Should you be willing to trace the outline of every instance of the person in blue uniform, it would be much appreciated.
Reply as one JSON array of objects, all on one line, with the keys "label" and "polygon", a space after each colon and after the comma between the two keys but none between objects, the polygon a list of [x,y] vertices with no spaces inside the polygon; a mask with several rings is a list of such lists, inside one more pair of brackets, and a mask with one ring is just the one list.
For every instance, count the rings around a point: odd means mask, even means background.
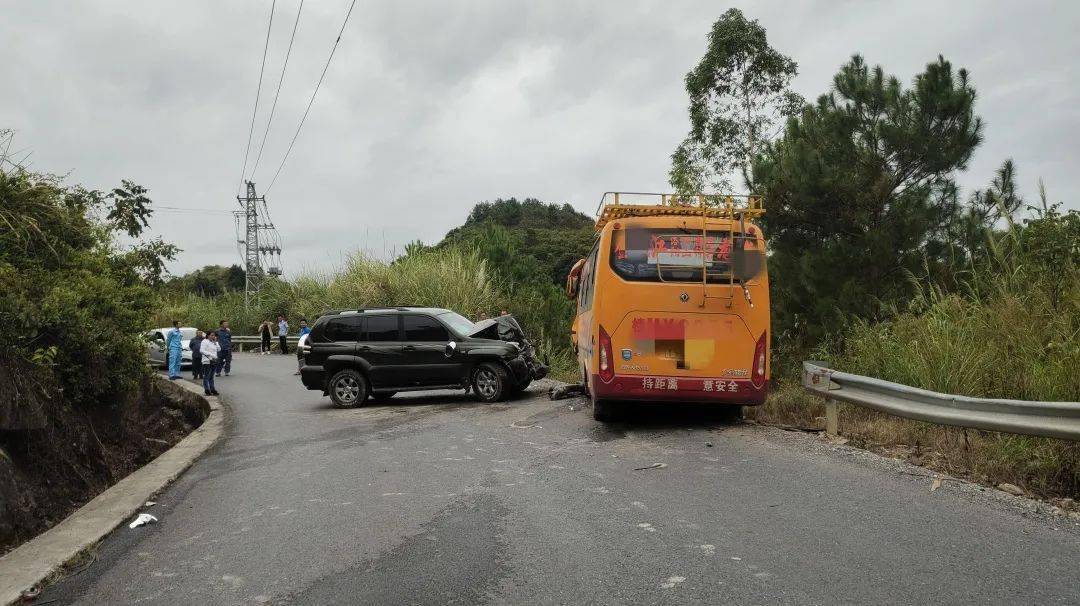
[{"label": "person in blue uniform", "polygon": [[167,344],[169,359],[169,376],[170,380],[175,380],[181,378],[182,346],[182,335],[179,326],[179,321],[173,321],[173,329],[168,332],[167,339]]}]

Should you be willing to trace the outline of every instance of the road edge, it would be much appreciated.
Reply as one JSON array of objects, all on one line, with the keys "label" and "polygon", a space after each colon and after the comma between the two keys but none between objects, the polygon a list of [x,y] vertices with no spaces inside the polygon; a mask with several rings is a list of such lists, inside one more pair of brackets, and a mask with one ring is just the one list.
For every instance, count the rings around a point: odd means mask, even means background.
[{"label": "road edge", "polygon": [[221,438],[226,427],[225,410],[219,398],[203,395],[202,390],[185,380],[172,382],[209,403],[210,413],[202,424],[171,448],[104,491],[55,526],[0,558],[0,604],[8,605],[21,602],[24,591],[31,590],[76,556],[97,543],[140,510],[151,496],[170,484]]}]

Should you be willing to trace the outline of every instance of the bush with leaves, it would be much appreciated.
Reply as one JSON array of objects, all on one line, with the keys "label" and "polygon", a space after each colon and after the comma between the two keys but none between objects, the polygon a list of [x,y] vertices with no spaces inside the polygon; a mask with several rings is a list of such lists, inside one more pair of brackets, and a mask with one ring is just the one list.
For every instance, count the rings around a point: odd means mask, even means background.
[{"label": "bush with leaves", "polygon": [[160,284],[164,261],[173,258],[179,249],[156,239],[121,248],[117,243],[116,234],[139,238],[152,211],[144,188],[128,181],[108,194],[79,187],[65,187],[57,177],[18,171],[0,173],[0,361],[31,370],[23,380],[61,393],[66,403],[74,405],[94,405],[133,388],[137,379],[146,372],[145,351],[138,334],[146,328],[158,298],[154,286]]}]

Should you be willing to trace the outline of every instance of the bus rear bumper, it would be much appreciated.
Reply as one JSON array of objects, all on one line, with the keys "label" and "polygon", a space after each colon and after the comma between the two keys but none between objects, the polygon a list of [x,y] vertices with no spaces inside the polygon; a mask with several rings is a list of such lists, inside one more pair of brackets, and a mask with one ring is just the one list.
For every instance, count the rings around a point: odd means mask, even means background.
[{"label": "bus rear bumper", "polygon": [[591,391],[596,398],[608,400],[661,401],[748,405],[759,405],[764,403],[768,389],[767,381],[761,388],[755,388],[750,380],[648,376],[616,376],[608,383],[604,383],[598,375],[593,374],[590,379]]}]

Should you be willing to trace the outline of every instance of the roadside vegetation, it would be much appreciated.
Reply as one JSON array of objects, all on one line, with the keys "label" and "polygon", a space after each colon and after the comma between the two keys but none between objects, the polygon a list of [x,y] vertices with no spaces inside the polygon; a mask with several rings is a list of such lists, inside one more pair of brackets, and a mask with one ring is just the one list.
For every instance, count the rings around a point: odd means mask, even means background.
[{"label": "roadside vegetation", "polygon": [[[993,257],[963,280],[962,287],[952,292],[912,276],[915,295],[908,308],[876,323],[856,318],[830,342],[802,357],[827,360],[833,368],[941,392],[984,397],[1050,401],[1078,401],[1080,392],[1080,213],[1057,214],[1053,211],[998,235]],[[946,427],[903,419],[848,405],[841,405],[841,433],[855,444],[959,476],[994,485],[1011,482],[1040,497],[1080,497],[1080,444],[1068,441]],[[762,408],[751,413],[757,420],[809,428],[823,426],[824,402],[801,389],[796,368],[788,367],[778,378],[778,390]],[[798,364],[800,357],[792,357],[788,365]]]},{"label": "roadside vegetation", "polygon": [[[984,126],[976,111],[976,91],[970,75],[940,56],[907,84],[857,55],[839,69],[827,91],[814,102],[801,102],[787,87],[798,65],[768,45],[764,28],[732,8],[714,24],[702,62],[686,76],[691,130],[672,157],[671,183],[682,190],[729,184],[738,177],[746,191],[764,194],[768,211],[762,220],[769,238],[773,315],[773,397],[751,415],[760,420],[804,427],[822,427],[823,405],[798,386],[801,360],[822,358],[834,368],[943,392],[975,396],[1044,400],[1080,401],[1080,214],[1049,203],[1043,190],[1038,205],[1029,205],[1018,192],[1016,165],[1005,159],[988,187],[963,195],[956,181],[982,141]],[[1080,496],[1080,449],[1075,443],[933,426],[848,407],[842,415],[841,433],[856,443],[902,455],[937,468],[991,482],[1010,482],[1042,496]]]},{"label": "roadside vegetation", "polygon": [[[139,335],[146,327],[157,304],[164,264],[178,249],[159,240],[139,240],[152,212],[146,189],[128,180],[108,193],[65,184],[53,175],[33,174],[0,155],[0,553],[64,518],[69,512],[175,443],[202,420],[194,412],[173,408],[151,381]],[[123,246],[118,243],[120,235],[136,244]]]}]

